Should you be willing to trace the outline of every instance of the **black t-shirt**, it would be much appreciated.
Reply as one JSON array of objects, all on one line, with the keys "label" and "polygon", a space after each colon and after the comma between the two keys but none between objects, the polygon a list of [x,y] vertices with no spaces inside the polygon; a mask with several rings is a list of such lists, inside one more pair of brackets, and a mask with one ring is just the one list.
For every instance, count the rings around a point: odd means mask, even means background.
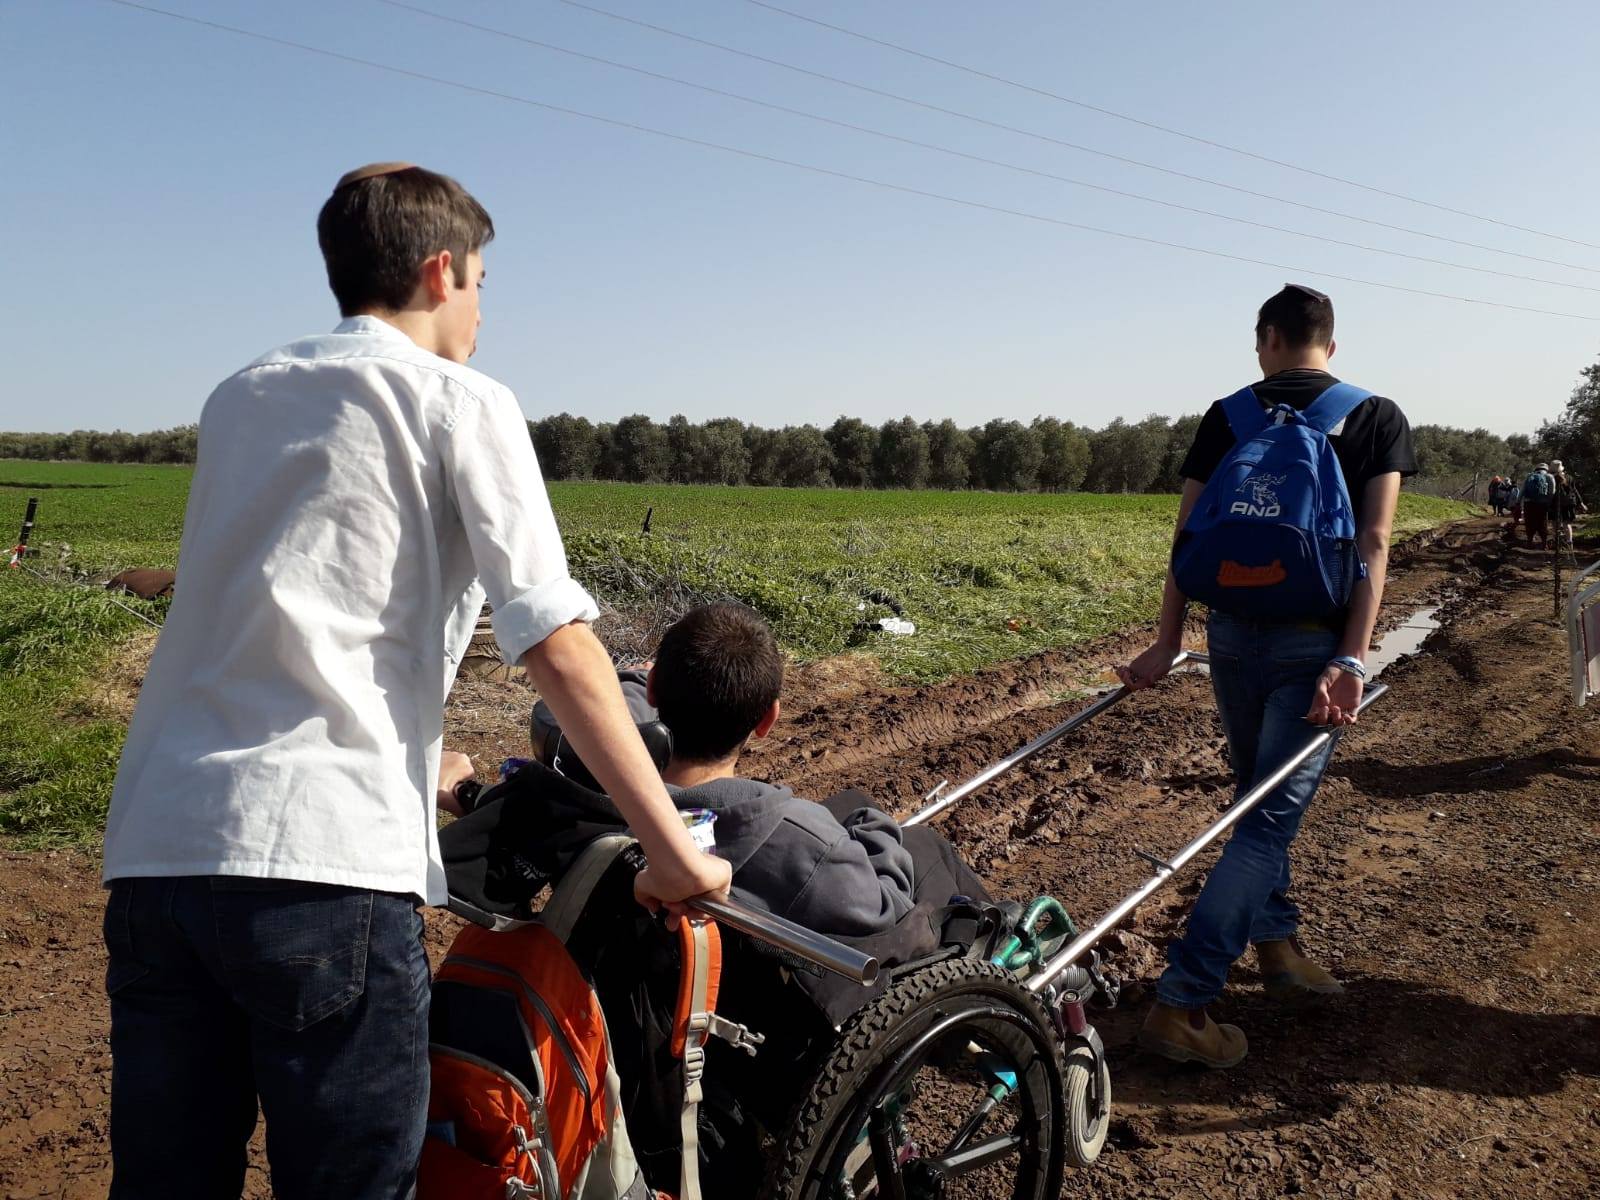
[{"label": "black t-shirt", "polygon": [[[1418,473],[1412,430],[1404,414],[1392,400],[1374,395],[1357,406],[1329,438],[1344,474],[1359,529],[1367,481],[1395,471],[1406,477]],[[1220,400],[1213,403],[1204,416],[1179,474],[1205,484],[1237,441]],[[1302,412],[1338,380],[1326,372],[1305,367],[1282,371],[1252,386],[1252,391],[1266,410],[1285,403]]]}]

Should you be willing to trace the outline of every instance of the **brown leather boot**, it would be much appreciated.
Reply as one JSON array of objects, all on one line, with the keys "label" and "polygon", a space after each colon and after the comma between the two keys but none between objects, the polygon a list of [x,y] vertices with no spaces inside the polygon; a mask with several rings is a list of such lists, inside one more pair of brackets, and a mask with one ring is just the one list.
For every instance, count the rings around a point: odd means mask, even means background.
[{"label": "brown leather boot", "polygon": [[1138,1036],[1139,1045],[1146,1050],[1177,1062],[1199,1062],[1214,1069],[1236,1066],[1247,1054],[1247,1041],[1243,1032],[1236,1025],[1215,1023],[1203,1009],[1189,1010],[1179,1009],[1158,1002],[1152,1008]]},{"label": "brown leather boot", "polygon": [[1257,943],[1256,948],[1264,989],[1269,998],[1285,1002],[1340,995],[1344,992],[1342,985],[1324,968],[1302,954],[1296,941],[1289,939]]}]

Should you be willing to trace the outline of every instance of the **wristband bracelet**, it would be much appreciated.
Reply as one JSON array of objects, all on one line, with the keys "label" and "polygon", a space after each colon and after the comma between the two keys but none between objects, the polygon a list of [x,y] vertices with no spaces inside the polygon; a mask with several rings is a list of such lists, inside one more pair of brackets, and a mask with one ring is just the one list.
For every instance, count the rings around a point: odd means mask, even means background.
[{"label": "wristband bracelet", "polygon": [[1353,656],[1339,656],[1329,660],[1327,665],[1352,675],[1363,681],[1368,678],[1368,672],[1361,660]]}]

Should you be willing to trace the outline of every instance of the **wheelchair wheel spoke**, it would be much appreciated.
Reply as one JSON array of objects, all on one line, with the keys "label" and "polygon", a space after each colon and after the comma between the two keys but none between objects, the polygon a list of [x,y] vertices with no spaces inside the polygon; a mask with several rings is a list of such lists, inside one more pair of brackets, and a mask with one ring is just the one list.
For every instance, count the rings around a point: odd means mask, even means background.
[{"label": "wheelchair wheel spoke", "polygon": [[946,1158],[958,1152],[980,1131],[990,1115],[997,1106],[997,1102],[991,1097],[986,1097],[976,1110],[969,1116],[943,1150],[941,1157]]},{"label": "wheelchair wheel spoke", "polygon": [[929,1160],[929,1165],[935,1168],[945,1177],[953,1177],[982,1169],[1019,1152],[1023,1144],[1023,1137],[1014,1132],[997,1136],[936,1160]]}]

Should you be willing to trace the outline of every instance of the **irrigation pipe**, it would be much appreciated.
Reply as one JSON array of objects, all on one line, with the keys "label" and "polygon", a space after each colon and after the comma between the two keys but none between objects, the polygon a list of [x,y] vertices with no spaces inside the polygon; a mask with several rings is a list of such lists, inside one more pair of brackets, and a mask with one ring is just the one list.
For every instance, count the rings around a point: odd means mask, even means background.
[{"label": "irrigation pipe", "polygon": [[[28,542],[33,528],[38,505],[38,497],[29,497],[18,544],[11,550],[11,559],[7,565],[12,569],[21,569],[38,580],[49,585],[68,587],[81,586],[74,583],[48,577],[30,566],[23,560],[29,552]],[[97,590],[107,601],[159,631],[163,627],[158,622],[118,600],[104,589],[90,589],[84,584],[86,590]]]}]

